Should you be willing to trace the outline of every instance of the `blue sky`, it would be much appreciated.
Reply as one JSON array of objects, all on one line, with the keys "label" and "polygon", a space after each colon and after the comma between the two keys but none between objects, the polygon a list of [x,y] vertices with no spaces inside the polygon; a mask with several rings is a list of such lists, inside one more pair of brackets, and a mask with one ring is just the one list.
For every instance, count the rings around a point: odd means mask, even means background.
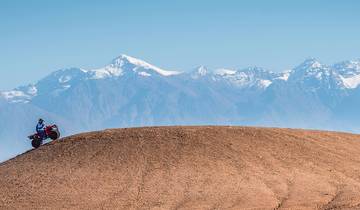
[{"label": "blue sky", "polygon": [[327,64],[343,60],[360,58],[360,1],[354,0],[333,1],[329,0],[223,0],[219,1],[203,0],[142,0],[104,1],[62,0],[0,0],[0,90],[8,89],[35,81],[57,69],[71,67],[96,68],[106,64],[113,58],[123,53],[140,58],[165,69],[188,70],[202,64],[214,68],[218,67],[239,68],[254,65],[261,66],[274,71],[278,71],[290,68],[309,57],[315,57]]}]

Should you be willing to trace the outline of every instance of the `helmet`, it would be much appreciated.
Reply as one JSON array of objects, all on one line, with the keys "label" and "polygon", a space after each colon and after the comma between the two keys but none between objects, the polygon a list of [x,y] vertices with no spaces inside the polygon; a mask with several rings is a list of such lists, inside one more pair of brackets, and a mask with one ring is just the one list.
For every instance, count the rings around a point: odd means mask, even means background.
[{"label": "helmet", "polygon": [[44,121],[41,117],[38,121],[39,123],[43,123]]}]

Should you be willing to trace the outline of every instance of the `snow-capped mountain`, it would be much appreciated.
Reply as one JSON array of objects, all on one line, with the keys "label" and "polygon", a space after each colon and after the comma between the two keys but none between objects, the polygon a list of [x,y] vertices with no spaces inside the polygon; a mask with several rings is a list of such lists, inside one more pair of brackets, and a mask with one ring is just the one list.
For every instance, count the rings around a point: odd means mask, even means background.
[{"label": "snow-capped mountain", "polygon": [[177,71],[170,71],[162,69],[139,59],[135,58],[125,55],[121,55],[113,60],[111,64],[108,65],[103,68],[98,69],[87,72],[91,75],[90,78],[95,79],[100,79],[108,77],[117,77],[121,76],[126,73],[130,73],[137,74],[141,76],[151,76],[155,75],[168,76],[177,75],[181,73]]},{"label": "snow-capped mountain", "polygon": [[[0,92],[0,154],[7,157],[22,151],[29,146],[25,137],[31,133],[38,117],[43,117],[49,122],[57,122],[65,135],[77,132],[115,127],[159,125],[183,125],[214,124],[251,125],[295,127],[352,131],[359,132],[360,119],[355,116],[360,116],[360,61],[345,61],[330,66],[312,58],[307,60],[290,70],[279,72],[272,72],[259,67],[236,69],[223,68],[215,69],[200,66],[190,71],[165,70],[142,60],[122,54],[103,67],[95,69],[69,68],[56,71],[35,83],[10,90]],[[12,148],[2,152],[6,148]]]},{"label": "snow-capped mountain", "polygon": [[[335,70],[331,68],[326,65],[322,64],[318,61],[317,60],[312,58],[313,59],[308,59],[306,60],[301,64],[295,68],[293,70],[289,76],[288,82],[298,82],[307,83],[304,85],[310,86],[317,87],[323,83],[329,82],[331,80],[339,80],[339,76]],[[340,82],[338,85],[342,82],[338,81]]]},{"label": "snow-capped mountain", "polygon": [[351,89],[357,88],[360,84],[360,61],[358,60],[356,61],[346,61],[335,64],[333,67],[339,74],[341,79],[342,80],[345,87]]},{"label": "snow-capped mountain", "polygon": [[1,96],[10,102],[14,103],[21,102],[27,103],[34,97],[40,94],[46,94],[51,93],[55,95],[65,91],[80,82],[88,80],[97,80],[111,78],[117,78],[126,74],[127,76],[132,75],[137,75],[145,77],[156,76],[171,76],[180,74],[183,72],[175,71],[168,71],[152,65],[144,61],[126,55],[122,55],[112,60],[112,62],[104,67],[98,69],[88,70],[77,68],[62,69],[55,72],[41,80],[35,85],[30,85],[17,88],[13,90],[0,92]]},{"label": "snow-capped mountain", "polygon": [[233,84],[238,87],[243,88],[249,88],[253,87],[262,89],[266,89],[272,83],[275,78],[279,78],[281,74],[274,73],[270,71],[267,71],[261,68],[255,67],[249,67],[249,68],[238,70],[237,71],[231,70],[221,69],[216,71],[215,74],[225,78],[227,79]]}]

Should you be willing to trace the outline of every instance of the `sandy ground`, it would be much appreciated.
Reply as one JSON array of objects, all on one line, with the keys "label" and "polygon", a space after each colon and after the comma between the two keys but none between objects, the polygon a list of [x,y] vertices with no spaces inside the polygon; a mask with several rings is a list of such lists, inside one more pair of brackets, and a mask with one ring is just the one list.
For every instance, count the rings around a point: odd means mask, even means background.
[{"label": "sandy ground", "polygon": [[360,135],[330,132],[268,128],[228,127],[150,127],[110,130],[81,134],[53,142],[19,156],[0,165],[0,209],[237,209],[360,209]]}]

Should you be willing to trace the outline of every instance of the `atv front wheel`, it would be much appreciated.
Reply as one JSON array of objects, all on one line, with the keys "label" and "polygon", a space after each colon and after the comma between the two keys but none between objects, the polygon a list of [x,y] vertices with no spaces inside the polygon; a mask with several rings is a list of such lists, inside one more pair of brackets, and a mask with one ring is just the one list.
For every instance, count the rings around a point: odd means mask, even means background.
[{"label": "atv front wheel", "polygon": [[55,130],[57,131],[51,131],[48,135],[49,138],[53,140],[55,140],[59,138],[60,136],[60,135],[59,131]]}]

